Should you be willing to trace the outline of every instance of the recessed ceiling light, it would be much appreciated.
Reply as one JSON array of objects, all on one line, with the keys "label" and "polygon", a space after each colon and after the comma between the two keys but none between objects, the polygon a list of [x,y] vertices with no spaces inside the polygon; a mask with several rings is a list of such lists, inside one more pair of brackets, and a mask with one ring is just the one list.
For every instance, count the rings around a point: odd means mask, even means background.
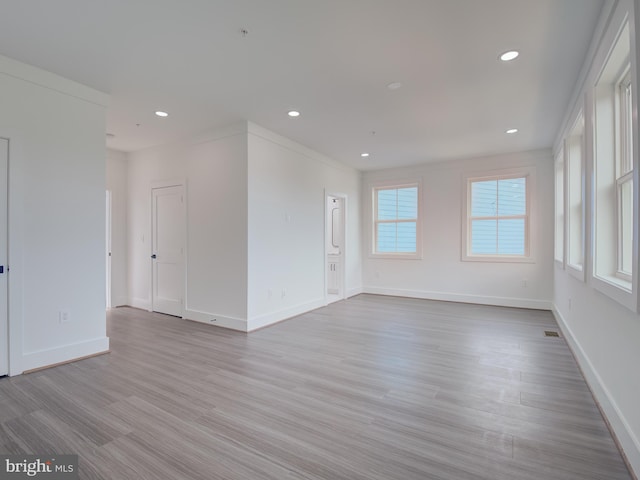
[{"label": "recessed ceiling light", "polygon": [[402,83],[398,82],[392,82],[387,85],[387,88],[390,90],[396,90],[402,87]]},{"label": "recessed ceiling light", "polygon": [[505,52],[499,56],[500,60],[505,61],[505,62],[513,60],[519,56],[519,52],[514,50],[509,51]]},{"label": "recessed ceiling light", "polygon": [[513,129],[509,129],[504,133],[510,134],[514,134],[518,132],[518,129],[516,128],[511,128]]},{"label": "recessed ceiling light", "polygon": [[163,111],[156,111],[155,114],[156,116],[163,117],[168,117],[168,113]]},{"label": "recessed ceiling light", "polygon": [[300,112],[298,111],[292,110],[288,112],[288,115],[291,117],[296,117],[300,116]]},{"label": "recessed ceiling light", "polygon": [[371,154],[364,152],[366,153],[361,153],[361,155],[360,156],[364,158],[371,156],[369,155]]}]

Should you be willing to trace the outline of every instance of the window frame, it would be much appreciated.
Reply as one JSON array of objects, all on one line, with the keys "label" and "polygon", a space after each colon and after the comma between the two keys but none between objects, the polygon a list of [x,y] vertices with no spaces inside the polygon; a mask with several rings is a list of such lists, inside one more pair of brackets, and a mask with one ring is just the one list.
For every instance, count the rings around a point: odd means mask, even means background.
[{"label": "window frame", "polygon": [[[633,278],[633,259],[631,273],[623,270],[624,256],[624,228],[623,189],[624,185],[630,182],[632,190],[634,187],[633,136],[633,91],[631,79],[631,65],[629,61],[615,86],[616,96],[615,100],[616,116],[615,132],[616,152],[615,180],[616,200],[616,228],[617,232],[616,259],[616,269],[615,276],[627,283],[631,283]],[[631,227],[632,236],[630,247],[633,251],[633,223]],[[629,96],[630,105],[622,98],[627,95]],[[633,192],[631,206],[633,210]],[[631,216],[633,222],[634,212]]]},{"label": "window frame", "polygon": [[[585,139],[586,127],[584,112],[582,108],[576,114],[572,127],[564,140],[565,150],[565,236],[565,263],[567,271],[577,279],[584,282],[586,277],[585,263],[587,259],[586,250],[586,164],[586,143]],[[575,198],[579,198],[579,208],[574,210],[573,205]],[[577,162],[574,156],[575,148],[579,148],[580,155]],[[575,228],[576,216],[578,214],[579,226]],[[579,262],[573,261],[576,254],[579,258]],[[579,187],[579,191],[576,197],[575,187]],[[575,249],[579,249],[576,253]]]},{"label": "window frame", "polygon": [[565,231],[566,225],[566,201],[565,196],[566,192],[565,183],[566,179],[565,168],[565,145],[563,140],[554,159],[554,259],[557,266],[564,269],[566,265],[566,235]]},{"label": "window frame", "polygon": [[[532,236],[535,231],[535,207],[534,202],[536,195],[535,167],[528,166],[514,169],[478,173],[473,173],[463,176],[463,190],[462,243],[461,260],[465,262],[516,263],[535,263],[535,242]],[[495,181],[525,177],[526,187],[526,214],[522,216],[525,220],[525,255],[497,254],[471,254],[472,238],[471,220],[478,217],[472,217],[472,196],[471,191],[473,183],[484,181]],[[499,220],[502,216],[491,217]],[[515,218],[512,216],[504,216],[504,218]]]},{"label": "window frame", "polygon": [[[423,191],[423,185],[422,178],[415,179],[393,180],[388,181],[372,183],[369,188],[371,201],[371,244],[369,250],[369,257],[381,259],[399,259],[418,260],[422,259],[422,241],[423,209],[422,205]],[[415,218],[416,228],[416,252],[377,252],[377,227],[379,223],[402,223],[413,222],[414,219],[391,220],[379,221],[377,218],[378,209],[377,198],[377,192],[381,190],[392,190],[417,187],[417,217]]]},{"label": "window frame", "polygon": [[[638,147],[637,142],[638,128],[636,114],[632,116],[631,129],[633,142],[630,162],[633,185],[632,266],[633,271],[630,280],[618,275],[620,243],[620,209],[619,189],[625,182],[619,182],[619,156],[621,148],[619,137],[620,121],[619,86],[629,68],[629,64],[634,65],[631,37],[632,26],[627,13],[622,9],[617,11],[616,17],[611,23],[617,26],[610,29],[597,54],[597,65],[589,94],[593,113],[592,124],[590,128],[593,139],[593,154],[592,169],[593,182],[591,223],[592,253],[591,283],[595,289],[634,312],[640,312],[638,289],[638,254],[637,250],[638,226],[637,212],[638,206]],[[633,67],[631,71],[632,113],[637,107],[637,99],[633,98],[637,91],[638,84]]]}]

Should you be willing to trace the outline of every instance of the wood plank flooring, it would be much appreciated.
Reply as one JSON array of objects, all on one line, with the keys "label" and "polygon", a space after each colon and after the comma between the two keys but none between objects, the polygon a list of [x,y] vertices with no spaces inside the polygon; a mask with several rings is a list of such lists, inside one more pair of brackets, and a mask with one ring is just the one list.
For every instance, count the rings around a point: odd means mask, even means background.
[{"label": "wood plank flooring", "polygon": [[411,480],[578,480],[631,478],[563,338],[544,338],[544,330],[559,330],[549,312],[361,295],[248,335],[130,308],[113,309],[107,316],[112,353],[19,377],[0,379],[0,453],[79,454],[82,479]]}]

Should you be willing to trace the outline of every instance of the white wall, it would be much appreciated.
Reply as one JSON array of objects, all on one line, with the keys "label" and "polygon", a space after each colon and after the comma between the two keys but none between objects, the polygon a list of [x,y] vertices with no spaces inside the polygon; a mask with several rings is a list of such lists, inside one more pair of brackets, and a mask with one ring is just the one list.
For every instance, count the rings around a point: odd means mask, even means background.
[{"label": "white wall", "polygon": [[[10,327],[10,374],[15,375],[27,370],[107,350],[105,311],[105,113],[108,96],[43,71],[0,56],[0,135],[10,138],[9,199]],[[58,313],[62,310],[69,311],[69,323],[60,324]]]},{"label": "white wall", "polygon": [[151,309],[151,187],[154,182],[180,180],[185,183],[187,203],[187,246],[185,318],[208,322],[215,317],[217,324],[242,330],[246,329],[247,302],[247,165],[246,124],[234,126],[177,144],[151,148],[128,155],[128,198],[129,304],[144,309]]},{"label": "white wall", "polygon": [[111,305],[115,307],[128,304],[127,261],[127,157],[125,153],[112,150],[107,150],[106,187],[111,193],[112,200],[111,211]]},{"label": "white wall", "polygon": [[[558,263],[554,268],[554,313],[572,349],[597,400],[601,406],[619,441],[629,462],[636,474],[640,474],[640,376],[636,370],[640,362],[640,315],[597,290],[593,275],[592,236],[589,232],[593,230],[592,203],[593,193],[592,182],[588,180],[586,192],[586,238],[585,281],[578,280]],[[585,65],[583,79],[575,93],[576,101],[567,112],[567,120],[555,143],[559,146],[567,131],[575,112],[584,106],[585,113],[587,179],[593,178],[592,126],[592,109],[590,103],[584,104],[585,97],[590,98],[590,86],[595,85],[600,70],[626,11],[630,11],[632,38],[632,57],[636,59],[640,52],[636,38],[637,25],[640,21],[638,8],[640,2],[636,0],[634,14],[632,1],[614,2],[617,7],[612,10],[606,8]],[[636,173],[634,190],[638,185],[638,148],[636,144],[634,166]],[[634,91],[638,93],[638,60],[632,66],[635,76]],[[638,205],[636,197],[636,223],[638,220]],[[634,265],[636,277],[638,273],[638,261]],[[637,125],[634,138],[638,140]],[[634,94],[637,107],[638,96]]]},{"label": "white wall", "polygon": [[187,191],[187,231],[188,243],[185,317],[207,323],[215,317],[215,324],[245,331],[257,328],[325,304],[324,213],[325,191],[347,194],[348,201],[347,289],[353,294],[360,292],[360,174],[254,124],[243,123],[179,144],[157,147],[128,155],[128,202],[129,282],[130,304],[140,308],[150,309],[150,256],[151,184],[162,180],[185,179]]},{"label": "white wall", "polygon": [[249,124],[248,147],[249,242],[248,247],[249,270],[248,287],[248,329],[252,330],[312,309],[325,305],[325,192],[345,194],[347,198],[346,251],[346,289],[348,296],[361,292],[360,173],[327,158],[302,146],[253,124]]},{"label": "white wall", "polygon": [[[553,167],[550,151],[539,151],[484,158],[477,158],[398,169],[368,172],[363,175],[364,237],[363,283],[365,292],[382,294],[531,308],[549,308],[552,294],[553,222],[552,210],[553,198]],[[535,166],[537,191],[533,195],[535,210],[535,228],[532,232],[536,261],[532,263],[461,262],[462,238],[463,195],[465,186],[463,175],[468,174],[480,176],[489,172],[525,166]],[[423,178],[423,256],[421,260],[372,258],[369,253],[372,249],[372,205],[371,184],[378,181],[415,179]],[[522,280],[526,280],[526,287],[522,286]]]}]

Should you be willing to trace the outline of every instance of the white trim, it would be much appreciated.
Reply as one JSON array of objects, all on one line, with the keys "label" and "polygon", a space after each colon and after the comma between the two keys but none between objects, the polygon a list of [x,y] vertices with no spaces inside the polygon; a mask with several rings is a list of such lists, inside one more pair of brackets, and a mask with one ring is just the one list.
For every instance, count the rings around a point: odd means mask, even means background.
[{"label": "white trim", "polygon": [[106,189],[105,207],[106,213],[106,237],[105,241],[106,245],[105,253],[106,273],[106,286],[105,290],[106,300],[106,308],[109,309],[113,307],[112,288],[112,257],[111,253],[112,247],[112,192],[110,189]]},{"label": "white trim", "polygon": [[326,305],[324,295],[323,297],[315,300],[294,306],[281,310],[261,315],[248,319],[247,324],[247,331],[250,332],[255,330],[308,312],[322,307]]},{"label": "white trim", "polygon": [[450,292],[442,292],[411,290],[370,287],[364,286],[362,293],[402,297],[434,300],[485,305],[522,308],[542,310],[551,310],[551,301],[520,298],[504,297],[486,296],[454,293]]},{"label": "white trim", "polygon": [[115,297],[114,301],[112,305],[112,308],[129,305],[129,301],[128,297],[124,297],[120,296],[119,297]]},{"label": "white trim", "polygon": [[[411,178],[384,180],[377,180],[369,182],[365,194],[369,196],[370,200],[371,210],[369,217],[370,224],[368,228],[367,238],[369,238],[369,243],[367,252],[370,259],[418,260],[423,260],[423,248],[424,210],[423,201],[424,197],[423,188],[423,176],[416,176]],[[377,202],[375,192],[381,189],[398,189],[417,186],[418,190],[417,205],[416,232],[416,253],[404,253],[398,252],[380,253],[376,252],[376,222],[375,218],[377,211]]]},{"label": "white trim", "polygon": [[585,270],[583,265],[579,265],[567,264],[566,267],[566,271],[573,277],[581,282],[585,282]]},{"label": "white trim", "polygon": [[[184,188],[186,185],[186,177],[181,177],[177,178],[162,180],[151,181],[150,186],[151,190],[156,189],[172,187],[177,186],[181,186]],[[182,192],[185,194],[187,192]]]},{"label": "white trim", "polygon": [[[594,289],[619,303],[630,310],[636,312],[636,297],[633,291],[631,291],[625,286],[620,284],[621,280],[612,276],[608,278],[594,274],[591,278],[591,283]],[[630,282],[628,285],[632,285]]]},{"label": "white trim", "polygon": [[560,328],[576,359],[588,384],[608,423],[616,436],[619,445],[631,468],[636,472],[640,472],[640,441],[637,437],[601,378],[587,354],[555,304],[552,304],[552,311]]},{"label": "white trim", "polygon": [[149,298],[130,297],[126,303],[126,305],[151,312],[151,302]]},{"label": "white trim", "polygon": [[230,329],[245,332],[247,331],[247,321],[243,319],[219,315],[195,310],[185,309],[183,318],[187,320]]},{"label": "white trim", "polygon": [[109,350],[109,337],[102,337],[95,339],[39,351],[24,354],[22,360],[22,369],[20,373],[31,370],[74,360],[104,352]]},{"label": "white trim", "polygon": [[[593,243],[590,251],[593,263],[589,272],[593,288],[634,312],[638,311],[637,274],[637,208],[638,204],[637,187],[637,142],[633,141],[631,170],[624,175],[620,175],[621,153],[621,111],[620,86],[630,71],[630,86],[634,97],[636,92],[635,26],[632,3],[619,2],[609,21],[606,36],[598,46],[597,56],[594,62],[593,82],[595,95],[590,102],[594,111],[591,130],[593,135],[592,184],[592,212],[590,216],[591,236]],[[632,274],[627,282],[624,274],[616,275],[620,268],[622,237],[620,233],[621,206],[620,201],[621,181],[625,176],[633,179],[633,208],[634,212],[632,251]],[[598,113],[597,107],[603,103],[614,111],[611,119],[608,111]],[[637,124],[635,117],[632,121],[632,138],[636,138]],[[606,224],[612,217],[614,221],[612,230]],[[635,97],[634,106],[638,103]]]},{"label": "white trim", "polygon": [[[565,153],[566,155],[565,141],[563,140],[558,150],[554,156],[554,222],[554,251],[553,255],[556,266],[564,270],[566,266],[566,185],[566,162]],[[562,202],[562,224],[558,230],[558,203]],[[558,190],[558,175],[561,175],[560,184],[562,188],[562,194],[559,199]],[[558,243],[561,243],[561,258],[558,258],[556,248]],[[562,235],[561,242],[558,242],[558,235]]]},{"label": "white trim", "polygon": [[[586,159],[587,155],[586,140],[586,121],[584,108],[580,107],[570,130],[565,139],[565,189],[566,193],[565,198],[566,202],[565,207],[566,238],[565,242],[567,271],[578,280],[585,281],[585,263],[587,258],[586,249],[586,186]],[[572,234],[572,197],[574,193],[571,185],[574,176],[578,176],[580,203],[580,229],[577,233],[579,237],[575,242]],[[572,245],[580,245],[580,263],[572,263]],[[576,158],[572,155],[577,144],[579,148],[579,162],[575,162]],[[577,172],[571,166],[580,167]]]},{"label": "white trim", "polygon": [[[246,135],[248,132],[247,122],[239,122],[217,129],[204,132],[191,139],[188,143],[189,145],[193,146],[205,143],[213,142],[240,135]],[[167,145],[163,145],[155,148],[166,149]]]},{"label": "white trim", "polygon": [[23,265],[23,200],[24,196],[23,187],[23,137],[19,132],[12,129],[0,129],[0,136],[9,139],[8,180],[8,268],[7,272],[9,293],[8,298],[9,352],[9,376],[18,375],[25,370],[22,366],[23,354]]},{"label": "white trim", "polygon": [[364,293],[363,287],[354,287],[356,288],[351,288],[347,290],[346,298],[350,298],[358,295]]},{"label": "white trim", "polygon": [[[467,172],[462,175],[462,193],[461,230],[462,234],[461,243],[461,261],[468,262],[514,263],[536,263],[537,259],[536,255],[537,247],[534,239],[536,231],[536,205],[538,197],[535,166],[529,165],[520,167],[490,171],[476,172]],[[474,255],[469,252],[471,241],[471,232],[469,227],[471,204],[470,188],[472,182],[487,180],[498,180],[524,177],[526,181],[526,208],[525,231],[525,255]]]},{"label": "white trim", "polygon": [[109,106],[109,95],[73,81],[38,68],[0,55],[0,73],[50,90],[94,104],[105,107]]}]

